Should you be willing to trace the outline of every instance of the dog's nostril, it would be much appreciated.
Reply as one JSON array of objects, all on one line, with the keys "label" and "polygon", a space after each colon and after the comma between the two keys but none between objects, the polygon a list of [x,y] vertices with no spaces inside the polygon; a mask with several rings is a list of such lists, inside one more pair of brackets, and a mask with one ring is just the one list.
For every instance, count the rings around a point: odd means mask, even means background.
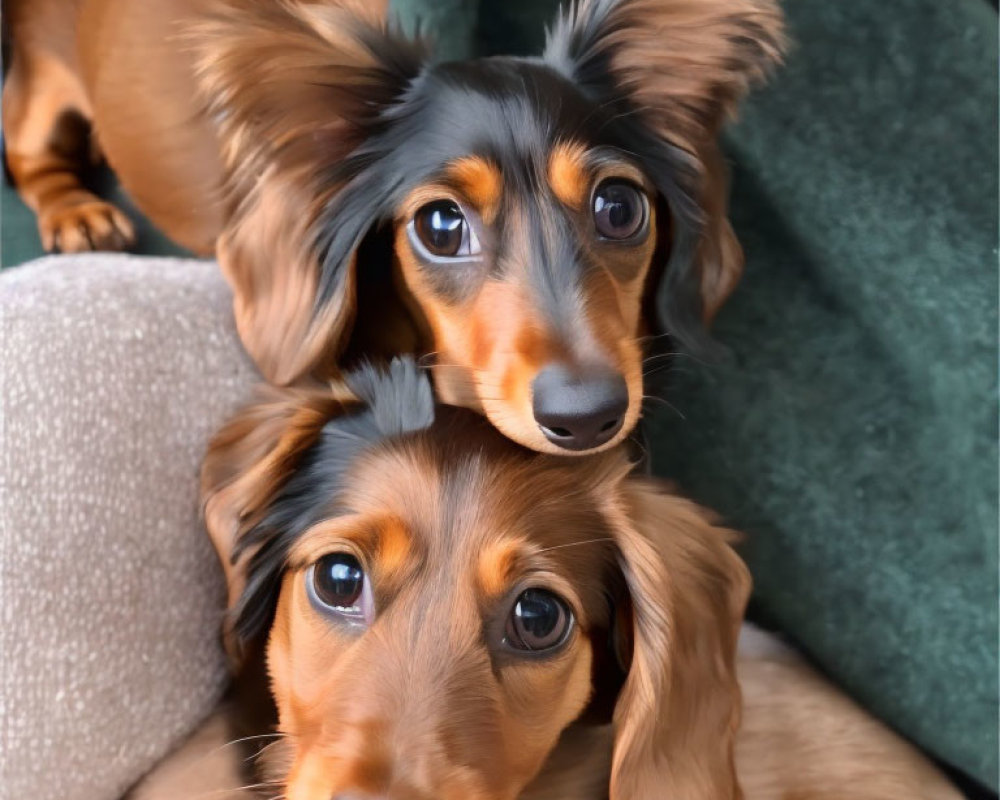
[{"label": "dog's nostril", "polygon": [[607,442],[621,429],[629,401],[627,386],[621,375],[605,370],[573,371],[561,364],[550,364],[538,373],[532,383],[534,417],[546,438],[564,449],[578,451],[591,449]]},{"label": "dog's nostril", "polygon": [[[568,437],[572,436],[571,431],[566,428],[560,427],[549,427],[545,429],[557,437]],[[544,428],[547,426],[541,426]]]}]

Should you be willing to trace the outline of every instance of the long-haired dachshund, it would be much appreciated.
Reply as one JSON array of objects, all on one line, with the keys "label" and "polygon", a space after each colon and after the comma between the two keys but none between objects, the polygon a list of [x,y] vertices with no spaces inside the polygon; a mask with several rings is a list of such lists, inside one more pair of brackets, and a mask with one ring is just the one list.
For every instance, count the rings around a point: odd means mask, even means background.
[{"label": "long-haired dachshund", "polygon": [[206,521],[229,578],[231,614],[225,632],[235,658],[244,660],[266,642],[267,669],[279,720],[276,742],[266,748],[264,776],[241,778],[239,747],[222,747],[228,735],[218,718],[135,792],[136,800],[221,796],[246,782],[287,800],[717,800],[958,799],[931,764],[789,655],[750,646],[737,658],[737,637],[750,583],[746,567],[730,547],[731,535],[696,506],[635,475],[622,448],[581,459],[563,459],[517,447],[471,411],[434,405],[428,381],[413,365],[397,362],[386,375],[363,369],[341,387],[323,391],[283,391],[239,414],[213,441],[203,472]]},{"label": "long-haired dachshund", "polygon": [[357,359],[411,352],[434,357],[437,393],[445,400],[483,411],[499,430],[523,445],[545,452],[582,452],[611,447],[629,435],[641,414],[644,342],[693,350],[704,344],[704,327],[739,280],[743,256],[726,216],[725,171],[717,140],[720,128],[747,90],[781,56],[782,22],[775,0],[582,0],[555,21],[543,56],[433,64],[424,42],[404,37],[384,22],[384,3],[359,0],[10,0],[7,12],[13,56],[3,95],[8,164],[24,200],[36,211],[45,246],[65,250],[121,247],[132,235],[123,214],[82,188],[80,165],[100,148],[140,207],[171,237],[201,253],[215,252],[233,288],[240,336],[269,381],[285,386],[308,376],[326,379]]}]

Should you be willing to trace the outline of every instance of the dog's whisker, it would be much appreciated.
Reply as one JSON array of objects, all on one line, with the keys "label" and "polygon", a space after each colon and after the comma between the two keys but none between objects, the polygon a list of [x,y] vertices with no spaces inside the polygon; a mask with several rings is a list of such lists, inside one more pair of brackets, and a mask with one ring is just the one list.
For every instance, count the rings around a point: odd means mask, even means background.
[{"label": "dog's whisker", "polygon": [[698,373],[694,370],[678,366],[672,362],[668,362],[655,365],[643,370],[642,374],[644,378],[666,372],[674,374],[691,375]]},{"label": "dog's whisker", "polygon": [[251,741],[259,739],[274,738],[282,738],[286,735],[277,731],[272,733],[253,735],[239,738],[229,741],[212,751],[214,753],[227,747],[243,742]]},{"label": "dog's whisker", "polygon": [[243,785],[236,787],[227,787],[197,794],[187,800],[206,800],[206,798],[215,797],[233,792],[252,791],[257,789],[272,788],[280,786],[284,781],[275,780]]},{"label": "dog's whisker", "polygon": [[649,460],[649,453],[648,449],[640,438],[636,437],[630,437],[629,441],[634,445],[641,451],[642,455],[642,460]]},{"label": "dog's whisker", "polygon": [[663,353],[650,356],[644,358],[642,362],[644,365],[659,360],[669,359],[674,357],[675,353]]},{"label": "dog's whisker", "polygon": [[687,421],[686,417],[679,409],[664,398],[651,395],[643,395],[643,401],[649,400],[661,402],[668,408],[678,415],[682,420]]},{"label": "dog's whisker", "polygon": [[669,371],[672,374],[685,374],[684,372],[673,369],[669,366],[660,366],[644,371],[642,376],[644,380],[661,374]]},{"label": "dog's whisker", "polygon": [[194,765],[200,764],[214,755],[230,747],[244,742],[262,739],[278,737],[278,741],[286,735],[279,733],[271,733],[242,737],[229,741],[205,753],[199,758],[195,760]]},{"label": "dog's whisker", "polygon": [[286,735],[282,734],[281,738],[266,745],[247,757],[244,761],[247,762],[261,758],[263,754],[273,748],[278,744],[282,744],[287,737]]},{"label": "dog's whisker", "polygon": [[541,553],[549,552],[555,550],[595,543],[604,542],[614,542],[614,537],[599,537],[596,538],[561,544],[540,549],[538,552]]}]

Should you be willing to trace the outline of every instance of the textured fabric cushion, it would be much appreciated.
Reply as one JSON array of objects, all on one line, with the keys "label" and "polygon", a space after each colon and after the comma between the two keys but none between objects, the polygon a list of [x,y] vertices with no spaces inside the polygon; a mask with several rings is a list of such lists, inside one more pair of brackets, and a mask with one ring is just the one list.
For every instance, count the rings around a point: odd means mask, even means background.
[{"label": "textured fabric cushion", "polygon": [[223,598],[220,572],[198,517],[197,474],[207,438],[236,405],[246,399],[256,374],[237,341],[231,317],[229,292],[213,263],[117,256],[53,257],[0,273],[0,659],[0,784],[3,797],[114,800],[210,709],[225,683],[225,665],[217,634]]}]

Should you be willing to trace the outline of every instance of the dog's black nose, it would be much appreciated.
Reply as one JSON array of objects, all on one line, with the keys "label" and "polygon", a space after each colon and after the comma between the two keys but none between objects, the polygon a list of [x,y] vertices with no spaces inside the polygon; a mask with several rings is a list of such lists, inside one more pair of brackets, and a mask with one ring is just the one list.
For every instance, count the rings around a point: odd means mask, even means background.
[{"label": "dog's black nose", "polygon": [[574,372],[559,364],[552,364],[542,369],[532,381],[534,418],[549,441],[568,450],[579,451],[596,447],[610,440],[621,428],[629,401],[627,385],[621,375],[608,371],[588,371]]}]

